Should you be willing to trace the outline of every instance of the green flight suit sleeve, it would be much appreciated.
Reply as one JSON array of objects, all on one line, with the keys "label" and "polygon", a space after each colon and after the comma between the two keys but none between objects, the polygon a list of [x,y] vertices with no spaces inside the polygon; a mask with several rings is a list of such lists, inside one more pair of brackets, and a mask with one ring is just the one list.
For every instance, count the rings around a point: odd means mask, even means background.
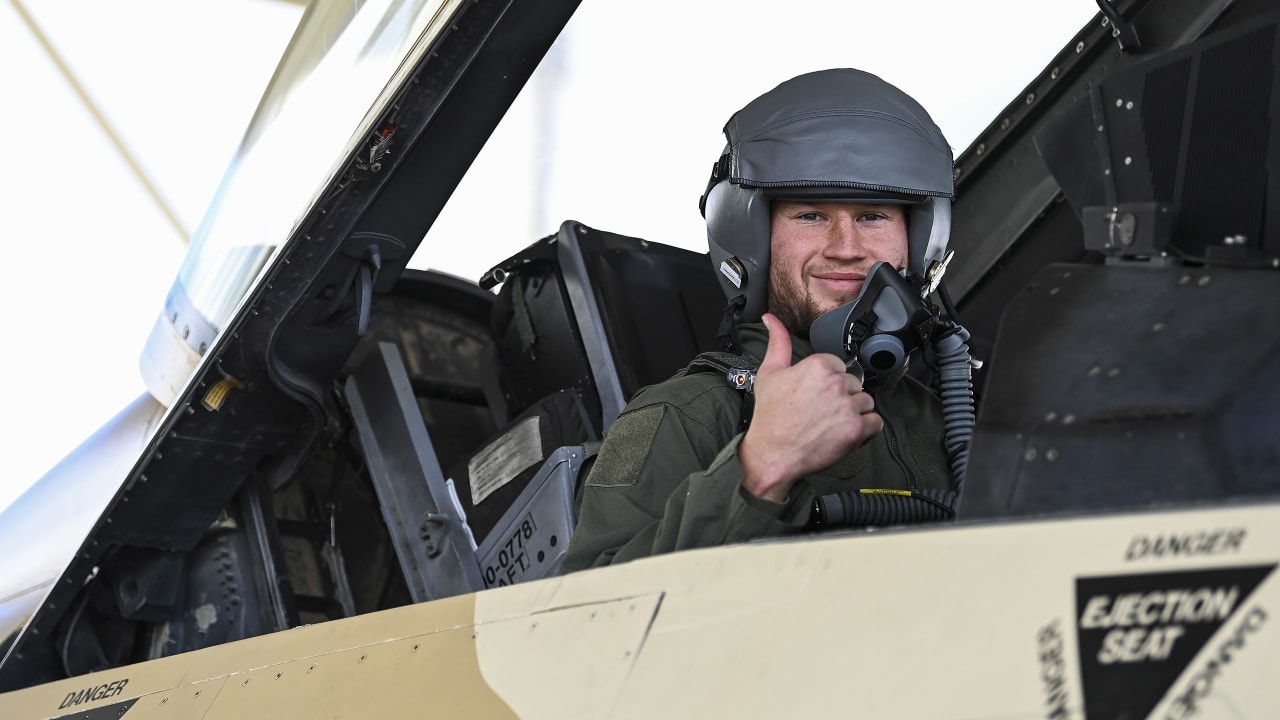
[{"label": "green flight suit sleeve", "polygon": [[773,503],[751,495],[742,487],[743,469],[736,454],[742,435],[736,433],[742,398],[715,377],[710,382],[691,379],[623,413],[610,428],[585,485],[579,523],[562,567],[565,572],[679,550],[715,546],[786,533],[802,528],[807,520],[813,497],[803,482],[796,485],[787,504]]}]

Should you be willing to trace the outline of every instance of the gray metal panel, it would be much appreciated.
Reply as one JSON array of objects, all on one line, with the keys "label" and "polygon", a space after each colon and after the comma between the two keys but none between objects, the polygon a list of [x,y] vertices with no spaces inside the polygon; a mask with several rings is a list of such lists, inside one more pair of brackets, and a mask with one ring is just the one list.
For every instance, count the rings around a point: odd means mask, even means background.
[{"label": "gray metal panel", "polygon": [[1237,0],[1165,0],[1161,3],[1137,0],[1114,4],[1136,26],[1142,38],[1143,50],[1139,53],[1121,52],[1109,26],[1096,21],[1075,37],[1026,88],[956,160],[957,200],[954,205],[950,248],[956,252],[956,260],[947,276],[947,286],[958,301],[968,295],[1059,199],[1060,190],[1034,147],[1034,135],[1045,123],[1088,93],[1090,88],[1113,73],[1146,60],[1160,52],[1185,45],[1203,35]]},{"label": "gray metal panel", "polygon": [[551,454],[495,527],[477,553],[482,575],[487,588],[548,577],[557,573],[576,524],[574,495],[576,480],[586,453],[582,446],[568,446],[559,448]]},{"label": "gray metal panel", "polygon": [[1280,455],[1275,418],[1280,415],[1280,314],[1280,272],[1220,268],[1157,267],[1135,262],[1131,265],[1052,265],[1043,270],[1005,314],[973,443],[959,516],[966,519],[1114,510],[1275,495],[1280,492]]},{"label": "gray metal panel", "polygon": [[404,367],[394,343],[378,343],[378,349],[347,379],[346,392],[387,528],[390,533],[413,601],[420,602],[471,592],[484,587],[464,525],[460,523]]}]

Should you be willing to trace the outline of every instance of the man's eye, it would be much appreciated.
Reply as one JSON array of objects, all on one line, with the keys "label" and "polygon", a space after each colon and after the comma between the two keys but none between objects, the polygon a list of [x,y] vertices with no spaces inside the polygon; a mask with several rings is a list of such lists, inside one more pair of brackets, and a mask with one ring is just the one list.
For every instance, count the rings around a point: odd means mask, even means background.
[{"label": "man's eye", "polygon": [[814,222],[819,220],[821,216],[815,212],[805,212],[797,215],[797,219],[808,222]]},{"label": "man's eye", "polygon": [[862,219],[873,222],[882,221],[888,219],[887,215],[879,212],[869,212],[862,215]]}]

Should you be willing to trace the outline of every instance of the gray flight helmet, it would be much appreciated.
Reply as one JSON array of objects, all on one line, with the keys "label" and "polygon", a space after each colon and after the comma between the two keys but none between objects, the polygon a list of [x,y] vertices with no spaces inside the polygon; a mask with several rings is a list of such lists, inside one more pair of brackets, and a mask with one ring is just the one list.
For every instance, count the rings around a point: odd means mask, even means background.
[{"label": "gray flight helmet", "polygon": [[909,270],[919,276],[944,255],[949,238],[954,185],[952,148],[923,107],[904,92],[874,75],[854,69],[830,69],[797,76],[762,95],[734,114],[723,129],[728,142],[712,173],[700,204],[707,226],[710,256],[720,284],[730,302],[742,295],[740,322],[758,322],[767,308],[771,230],[770,201],[780,199],[904,204],[908,206]]}]

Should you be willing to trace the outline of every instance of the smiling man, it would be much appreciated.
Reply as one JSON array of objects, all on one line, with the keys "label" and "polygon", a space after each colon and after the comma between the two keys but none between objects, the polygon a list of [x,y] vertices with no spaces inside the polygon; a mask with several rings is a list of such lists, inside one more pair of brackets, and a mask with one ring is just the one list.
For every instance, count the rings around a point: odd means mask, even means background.
[{"label": "smiling man", "polygon": [[[949,231],[953,160],[950,148],[924,108],[896,87],[859,70],[841,69],[805,74],[779,85],[734,114],[725,127],[727,147],[716,165],[702,201],[712,259],[727,297],[725,337],[733,353],[701,356],[682,374],[638,394],[610,428],[583,490],[579,524],[562,568],[568,571],[673,551],[798,532],[812,526],[816,497],[858,490],[920,491],[951,490],[940,403],[931,391],[900,372],[878,379],[871,393],[836,355],[813,352],[809,330],[818,317],[857,299],[877,261],[919,276],[945,252]],[[730,383],[738,369],[754,370],[754,385],[744,388]]]},{"label": "smiling man", "polygon": [[821,313],[855,299],[874,261],[886,261],[898,268],[906,267],[908,249],[905,214],[900,206],[829,202],[821,203],[777,201],[772,206],[770,280],[771,294],[770,309],[787,327],[807,330]]}]

